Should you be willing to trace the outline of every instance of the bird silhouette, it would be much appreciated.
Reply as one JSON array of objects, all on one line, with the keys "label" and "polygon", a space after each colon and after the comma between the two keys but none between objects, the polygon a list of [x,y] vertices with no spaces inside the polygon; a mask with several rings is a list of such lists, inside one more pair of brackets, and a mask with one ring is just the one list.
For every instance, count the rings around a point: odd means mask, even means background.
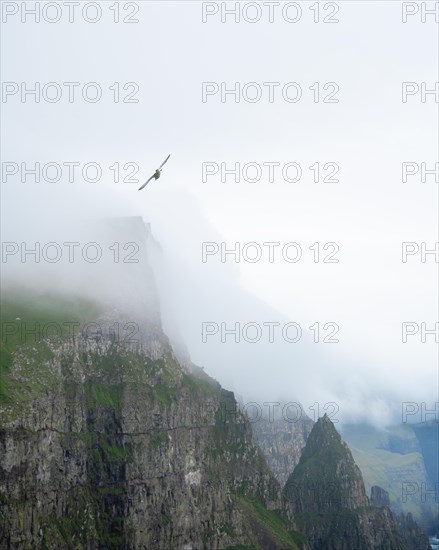
[{"label": "bird silhouette", "polygon": [[169,154],[160,166],[161,167],[157,168],[153,175],[138,189],[139,191],[141,190],[153,179],[157,180],[160,176],[161,175],[161,171],[164,165],[168,160],[170,156],[170,154]]}]

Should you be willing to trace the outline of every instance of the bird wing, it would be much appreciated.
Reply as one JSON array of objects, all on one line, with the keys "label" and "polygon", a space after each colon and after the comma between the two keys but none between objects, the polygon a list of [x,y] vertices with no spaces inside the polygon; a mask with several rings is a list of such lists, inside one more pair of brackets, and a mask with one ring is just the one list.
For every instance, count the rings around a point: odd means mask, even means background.
[{"label": "bird wing", "polygon": [[160,170],[168,160],[170,156],[170,154],[169,154],[160,166],[159,169]]},{"label": "bird wing", "polygon": [[138,189],[139,191],[142,190],[153,178],[154,180],[154,175],[153,175]]}]

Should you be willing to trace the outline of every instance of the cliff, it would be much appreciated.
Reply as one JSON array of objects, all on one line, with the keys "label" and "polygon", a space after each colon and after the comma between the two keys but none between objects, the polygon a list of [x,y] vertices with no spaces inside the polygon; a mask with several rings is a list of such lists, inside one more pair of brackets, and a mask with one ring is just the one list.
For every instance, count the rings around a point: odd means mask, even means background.
[{"label": "cliff", "polygon": [[[253,438],[250,424],[240,412],[233,395],[193,365],[181,366],[161,326],[146,246],[148,237],[136,219],[115,224],[117,234],[123,226],[126,239],[141,238],[140,265],[121,265],[114,282],[106,278],[103,293],[98,290],[103,270],[97,265],[91,280],[100,299],[94,302],[89,285],[85,297],[42,294],[15,288],[2,297],[2,351],[0,398],[0,548],[97,549],[209,549],[256,548],[264,549],[307,548],[304,537],[295,531],[288,505],[283,499],[280,487]],[[111,222],[104,227],[112,241]]]},{"label": "cliff", "polygon": [[[112,250],[111,259],[90,265],[75,265],[65,273],[57,265],[32,279],[30,288],[10,284],[1,298],[0,429],[0,548],[32,549],[259,550],[361,549],[423,550],[427,548],[412,517],[395,518],[387,506],[370,507],[360,473],[349,451],[326,416],[314,425],[307,417],[289,425],[263,422],[252,426],[238,406],[233,395],[191,362],[182,344],[177,355],[163,330],[151,259],[159,249],[141,218],[100,221],[87,239],[99,241],[102,250]],[[376,505],[386,503],[386,493],[376,488],[373,499]],[[283,492],[278,481],[286,478],[287,467],[293,469]],[[118,258],[129,243],[129,256]],[[264,451],[275,474],[269,469]],[[253,428],[263,450],[257,445]]]},{"label": "cliff", "polygon": [[[428,539],[417,526],[415,536],[407,536],[407,529],[401,529],[397,519],[387,506],[377,507],[371,505],[367,496],[360,470],[356,465],[348,448],[326,415],[314,425],[298,464],[284,487],[284,493],[291,503],[295,519],[299,528],[306,536],[313,550],[329,549],[333,550],[366,549],[418,550],[429,549]],[[374,502],[378,499],[386,500],[385,492],[376,487],[373,493]]]},{"label": "cliff", "polygon": [[253,431],[257,441],[265,456],[270,469],[273,473],[281,485],[284,486],[290,474],[298,464],[301,453],[306,444],[306,442],[314,424],[312,420],[304,414],[302,409],[301,413],[295,421],[289,421],[284,418],[261,418],[252,424]]},{"label": "cliff", "polygon": [[[18,386],[2,404],[0,483],[2,499],[2,547],[57,548],[224,548],[238,544],[252,545],[256,548],[297,548],[291,524],[281,512],[280,488],[268,469],[260,451],[254,443],[248,423],[237,411],[233,395],[208,378],[198,378],[183,371],[165,344],[159,358],[148,357],[144,350],[128,350],[113,342],[104,340],[99,342],[63,342],[58,346],[51,342],[16,354],[8,376],[8,387]],[[264,546],[257,541],[260,537],[266,541]]]},{"label": "cliff", "polygon": [[[438,503],[434,493],[434,488],[439,486],[438,458],[439,454],[438,422],[431,421],[421,424],[405,424],[390,426],[385,429],[379,429],[372,426],[358,425],[343,426],[342,436],[351,449],[354,459],[361,471],[368,491],[375,485],[382,487],[389,493],[390,506],[396,515],[411,514],[417,523],[427,532],[433,535],[438,527],[437,519]],[[427,490],[425,496],[423,488]]]}]

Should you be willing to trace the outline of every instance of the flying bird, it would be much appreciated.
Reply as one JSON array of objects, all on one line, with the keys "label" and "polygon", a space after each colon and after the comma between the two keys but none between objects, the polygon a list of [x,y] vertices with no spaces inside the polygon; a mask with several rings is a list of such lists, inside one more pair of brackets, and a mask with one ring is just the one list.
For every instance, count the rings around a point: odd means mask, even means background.
[{"label": "flying bird", "polygon": [[168,160],[170,156],[170,154],[169,154],[160,166],[148,180],[138,189],[139,191],[141,190],[153,179],[157,180],[160,177],[162,168],[164,165]]}]

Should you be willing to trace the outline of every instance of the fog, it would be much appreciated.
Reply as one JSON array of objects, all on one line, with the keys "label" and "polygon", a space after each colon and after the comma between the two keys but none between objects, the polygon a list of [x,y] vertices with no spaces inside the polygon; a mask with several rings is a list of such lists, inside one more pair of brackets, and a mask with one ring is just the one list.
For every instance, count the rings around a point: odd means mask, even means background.
[{"label": "fog", "polygon": [[[437,342],[431,333],[422,343],[421,322],[430,331],[437,321],[437,264],[430,254],[423,263],[419,252],[402,261],[402,242],[425,243],[430,250],[437,239],[437,186],[433,177],[401,179],[402,162],[426,162],[430,168],[437,159],[437,103],[413,97],[401,102],[401,83],[409,81],[433,83],[437,78],[436,28],[415,18],[402,24],[399,3],[342,3],[339,25],[314,25],[309,12],[293,27],[284,23],[223,24],[213,19],[203,25],[198,2],[143,3],[138,25],[116,25],[104,20],[98,23],[23,24],[12,19],[5,27],[1,44],[15,53],[2,60],[4,82],[99,82],[106,91],[115,82],[137,82],[139,104],[113,103],[109,93],[99,102],[23,103],[13,97],[2,105],[4,131],[10,138],[2,147],[3,163],[98,163],[104,172],[97,183],[83,181],[80,170],[71,183],[65,170],[60,181],[51,183],[18,173],[2,180],[2,242],[31,245],[35,243],[98,242],[106,254],[95,264],[78,256],[70,263],[64,246],[60,262],[21,262],[19,252],[1,260],[6,291],[11,284],[80,295],[136,312],[157,307],[145,256],[138,263],[114,262],[114,228],[108,234],[96,220],[140,216],[148,224],[159,247],[148,251],[164,329],[176,346],[184,342],[193,360],[225,387],[234,390],[246,402],[300,401],[311,418],[317,404],[321,415],[327,403],[335,403],[339,422],[367,422],[380,425],[401,421],[402,402],[426,403],[430,410],[438,400]],[[219,96],[202,103],[202,82],[300,82],[304,95],[301,101],[220,102]],[[233,163],[297,162],[304,174],[296,184],[283,181],[279,174],[271,184],[265,175],[256,183],[215,175],[202,182],[202,163]],[[272,263],[265,253],[258,262],[213,255],[202,261],[202,242],[239,244],[280,242]],[[314,103],[309,87],[315,83],[337,82],[340,88],[339,104]],[[261,338],[252,344],[241,335],[239,344],[231,334],[221,341],[221,322],[230,328],[256,322],[262,330]],[[314,183],[308,166],[336,162],[340,168],[338,183]],[[109,166],[137,163],[137,182],[115,182]],[[336,243],[338,263],[315,262],[315,243],[319,243],[320,261],[327,243]],[[299,243],[303,255],[298,262],[285,261],[280,249],[289,242]],[[160,178],[138,193],[137,189],[170,152],[171,156]],[[280,330],[287,322],[301,326],[298,342],[287,342]],[[137,232],[119,234],[119,245],[143,240]],[[402,324],[407,321],[420,330],[402,342]],[[271,343],[266,323],[279,323]],[[336,324],[338,342],[324,342]],[[206,330],[219,331],[202,339],[202,323],[211,323]],[[314,340],[318,322],[319,342]]]},{"label": "fog", "polygon": [[[355,351],[356,342],[343,341],[341,324],[338,343],[314,343],[309,320],[310,315],[299,301],[289,317],[244,287],[240,278],[240,263],[202,262],[200,234],[209,242],[221,242],[222,237],[204,218],[197,198],[169,184],[150,189],[148,205],[140,204],[127,194],[124,201],[100,203],[98,193],[91,197],[94,212],[85,207],[71,215],[72,200],[67,201],[61,192],[57,199],[52,194],[52,207],[57,216],[43,218],[44,199],[32,193],[21,199],[23,219],[19,212],[4,214],[3,243],[17,242],[20,246],[20,252],[7,257],[3,264],[3,280],[6,293],[11,283],[42,292],[71,294],[95,300],[107,306],[112,305],[138,318],[140,302],[147,318],[154,307],[159,307],[164,330],[178,351],[183,344],[189,352],[193,362],[201,366],[225,387],[234,390],[244,403],[257,402],[260,410],[268,411],[269,403],[300,402],[310,417],[327,412],[340,422],[364,421],[379,425],[401,420],[402,402],[426,402],[429,409],[435,398],[435,381],[434,361],[415,362],[414,358],[423,357],[425,344],[393,342],[394,360],[388,361],[389,347],[373,350],[372,359]],[[31,250],[38,241],[42,250],[45,243],[79,242],[80,246],[74,250],[74,262],[70,264],[66,246],[62,248],[62,258],[56,263],[45,262],[42,253],[38,264],[31,253],[21,262],[21,243]],[[114,262],[114,252],[105,256],[114,241],[122,247],[127,242],[139,243],[138,263]],[[240,322],[239,342],[229,333],[221,342],[221,332],[202,338],[202,323],[225,323],[229,330]],[[144,239],[136,219],[118,216],[121,212],[126,216],[141,216],[150,223],[156,245],[149,245],[146,257]],[[98,243],[104,253],[97,263],[85,261],[79,251],[89,242]],[[243,332],[242,327],[249,322],[258,324],[261,331],[259,340],[252,343],[256,331]],[[283,338],[281,328],[292,321],[303,329],[299,340],[293,327]],[[275,323],[271,339],[266,323]],[[362,320],[351,319],[353,323],[365,330]],[[167,211],[171,224],[160,216],[163,211]],[[281,414],[282,406],[272,405],[277,415]],[[160,307],[155,303],[155,288],[159,294]],[[140,301],[145,292],[151,300]],[[96,215],[96,223],[91,222],[91,213]],[[152,281],[149,273],[151,266],[154,274]]]}]

